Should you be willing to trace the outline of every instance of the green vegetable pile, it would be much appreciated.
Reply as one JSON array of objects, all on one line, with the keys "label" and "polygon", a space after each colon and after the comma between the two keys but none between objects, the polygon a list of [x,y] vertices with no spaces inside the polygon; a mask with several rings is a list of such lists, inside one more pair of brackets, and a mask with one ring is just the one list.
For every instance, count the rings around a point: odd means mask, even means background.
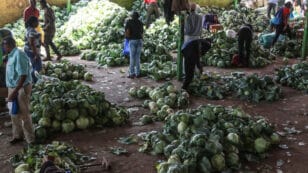
[{"label": "green vegetable pile", "polygon": [[149,100],[145,100],[143,106],[150,109],[151,114],[152,114],[156,115],[155,119],[163,121],[169,114],[173,112],[173,108],[184,108],[188,106],[189,104],[189,95],[186,91],[182,90],[183,91],[178,91],[174,85],[170,82],[166,82],[166,83],[153,89],[149,87],[145,86],[141,86],[140,88],[132,87],[129,91],[130,96],[142,99],[151,99]]},{"label": "green vegetable pile", "polygon": [[70,40],[66,37],[56,37],[55,42],[56,45],[59,51],[62,56],[68,56],[77,55],[81,53],[80,49],[73,45],[72,41]]},{"label": "green vegetable pile", "polygon": [[288,58],[296,58],[301,56],[299,49],[300,51],[301,49],[301,43],[303,42],[296,40],[287,40],[283,42],[278,42],[274,45],[273,49],[273,53],[277,55],[282,56]]},{"label": "green vegetable pile", "polygon": [[276,68],[276,72],[275,81],[285,86],[288,86],[296,89],[301,90],[307,93],[308,93],[308,63],[306,62],[300,62],[302,63],[294,64],[291,66],[287,66],[277,69]]},{"label": "green vegetable pile", "polygon": [[43,68],[41,72],[42,74],[53,77],[58,78],[61,80],[66,81],[76,79],[74,80],[82,79],[88,81],[92,81],[93,79],[93,75],[85,70],[85,67],[82,65],[75,65],[67,61],[61,61],[60,63],[56,63],[48,62],[44,64],[43,63]]},{"label": "green vegetable pile", "polygon": [[[207,65],[221,67],[219,68],[231,67],[231,64],[232,58],[234,54],[238,54],[238,46],[237,41],[236,39],[228,38],[224,32],[222,31],[221,31],[213,35],[214,42],[212,43],[212,47],[201,59],[202,62]],[[253,41],[251,47],[251,54],[249,60],[249,66],[252,67],[263,67],[271,63],[269,59],[269,53],[267,50],[263,50],[260,45],[258,45],[256,41]]]},{"label": "green vegetable pile", "polygon": [[59,81],[47,81],[36,84],[33,90],[31,100],[31,104],[32,120],[36,127],[35,132],[37,139],[42,140],[42,141],[52,134],[54,134],[61,131],[65,133],[69,133],[75,130],[79,129],[83,130],[88,128],[108,126],[117,126],[126,123],[128,119],[128,112],[123,108],[117,107],[106,100],[105,101],[104,93],[95,91],[88,86],[80,84],[80,82],[75,80],[67,82]]},{"label": "green vegetable pile", "polygon": [[146,75],[157,81],[167,79],[172,79],[175,75],[176,77],[176,64],[170,61],[163,62],[156,60],[154,60],[150,63],[143,63],[141,66],[141,72],[140,72],[142,76],[146,76]]},{"label": "green vegetable pile", "polygon": [[245,74],[239,72],[235,72],[230,75],[222,76],[215,74],[202,74],[198,79],[194,79],[190,85],[188,90],[192,95],[205,97],[209,99],[222,99],[228,96],[233,96],[238,97],[243,100],[251,101],[257,103],[262,100],[271,101],[269,102],[275,101],[279,99],[281,95],[281,88],[275,84],[273,79],[271,77],[267,76],[260,77],[256,74],[249,75],[245,76]]},{"label": "green vegetable pile", "polygon": [[128,12],[123,8],[113,3],[108,1],[103,1],[95,0],[88,3],[87,6],[78,9],[77,13],[71,17],[65,25],[61,27],[64,36],[66,36],[75,44],[81,49],[103,50],[105,48],[102,46],[114,43],[121,43],[124,36],[124,25],[125,19],[128,15]]},{"label": "green vegetable pile", "polygon": [[241,164],[244,160],[253,161],[259,160],[267,157],[266,152],[273,146],[278,144],[280,140],[279,136],[274,131],[274,127],[261,117],[253,118],[239,109],[234,109],[217,105],[206,105],[195,109],[177,112],[168,116],[162,131],[156,131],[140,134],[141,137],[145,142],[139,150],[141,152],[150,152],[155,155],[163,154],[168,159],[157,166],[157,173],[178,172],[199,172],[201,173],[231,171],[241,169]]},{"label": "green vegetable pile", "polygon": [[77,165],[81,165],[88,162],[93,159],[88,156],[82,154],[74,147],[65,143],[59,142],[54,140],[51,144],[43,145],[34,145],[24,149],[22,152],[14,156],[11,160],[12,164],[15,169],[14,172],[17,173],[27,173],[31,172],[35,173],[39,173],[41,167],[43,163],[42,159],[45,156],[53,157],[55,165],[62,169],[68,169],[72,171],[72,173],[79,173],[80,171]]},{"label": "green vegetable pile", "polygon": [[256,10],[247,8],[245,7],[241,7],[243,8],[237,8],[223,12],[222,15],[219,15],[219,21],[223,26],[225,30],[228,29],[232,29],[236,31],[239,31],[240,27],[244,24],[251,24],[253,27],[254,32],[262,32],[269,26],[269,22],[266,16],[258,13]]}]

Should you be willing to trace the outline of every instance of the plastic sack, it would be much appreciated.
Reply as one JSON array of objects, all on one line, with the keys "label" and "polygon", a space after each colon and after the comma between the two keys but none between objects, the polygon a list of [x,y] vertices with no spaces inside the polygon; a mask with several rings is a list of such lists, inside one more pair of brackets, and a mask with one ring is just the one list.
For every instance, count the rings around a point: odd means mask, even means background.
[{"label": "plastic sack", "polygon": [[128,56],[130,54],[129,41],[128,39],[124,39],[124,46],[123,51],[123,55]]},{"label": "plastic sack", "polygon": [[[270,47],[275,36],[275,32],[271,32],[273,33],[263,34],[262,33],[259,37],[259,42],[264,48],[268,48]],[[285,36],[284,35],[280,35],[277,41],[283,41],[285,40]]]},{"label": "plastic sack", "polygon": [[234,30],[226,30],[225,33],[226,31],[226,36],[229,38],[235,38],[237,34]]},{"label": "plastic sack", "polygon": [[8,102],[7,105],[7,106],[9,110],[9,114],[12,116],[16,116],[18,114],[19,110],[18,99],[16,98],[13,100]]},{"label": "plastic sack", "polygon": [[56,83],[57,83],[61,81],[57,78],[44,75],[39,74],[36,70],[34,73],[34,74],[37,79],[37,82],[35,83],[42,83],[48,81]]}]

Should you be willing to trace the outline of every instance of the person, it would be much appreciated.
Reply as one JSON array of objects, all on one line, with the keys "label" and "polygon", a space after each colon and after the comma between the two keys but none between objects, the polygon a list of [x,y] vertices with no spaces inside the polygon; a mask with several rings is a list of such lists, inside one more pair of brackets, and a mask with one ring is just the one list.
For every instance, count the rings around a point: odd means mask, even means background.
[{"label": "person", "polygon": [[145,3],[147,11],[146,24],[146,28],[148,28],[152,22],[152,15],[156,16],[155,17],[155,19],[159,17],[159,10],[157,0],[144,0],[144,5]]},{"label": "person", "polygon": [[195,67],[197,66],[201,74],[203,72],[202,67],[200,61],[200,57],[204,55],[211,47],[211,43],[208,40],[204,39],[198,39],[188,43],[186,46],[182,47],[182,51],[185,61],[185,76],[184,81],[182,87],[183,89],[187,90],[194,76]]},{"label": "person", "polygon": [[196,5],[194,2],[190,7],[190,12],[185,21],[184,26],[184,43],[187,42],[189,42],[196,39],[200,39],[202,32],[202,16],[196,13]]},{"label": "person", "polygon": [[132,19],[128,20],[125,26],[125,32],[126,37],[129,41],[130,53],[130,58],[129,73],[128,78],[132,78],[136,77],[139,78],[140,76],[140,58],[142,47],[143,42],[142,39],[144,31],[143,28],[143,24],[139,19],[139,13],[137,12],[133,12],[132,17]]},{"label": "person", "polygon": [[39,172],[40,173],[65,173],[65,171],[64,170],[57,167],[54,163],[55,158],[51,156],[44,156],[42,160],[43,160],[43,163]]},{"label": "person", "polygon": [[44,42],[43,44],[46,50],[46,57],[44,60],[44,61],[51,60],[49,45],[52,49],[57,55],[57,60],[60,60],[62,57],[60,53],[57,48],[53,42],[53,40],[55,33],[56,30],[55,25],[55,17],[54,12],[51,7],[47,4],[46,0],[40,0],[40,3],[41,7],[44,11],[44,23],[43,27],[44,35]]},{"label": "person", "polygon": [[278,0],[268,0],[267,15],[270,20],[271,18],[271,12],[273,11],[274,14],[276,14],[276,7],[278,4]]},{"label": "person", "polygon": [[292,3],[288,1],[289,2],[285,3],[284,7],[281,7],[276,14],[276,17],[279,12],[281,12],[282,13],[281,18],[282,16],[282,20],[279,24],[275,25],[275,35],[271,45],[272,48],[274,46],[278,39],[281,34],[287,33],[290,39],[292,37],[290,28],[288,24],[288,20],[291,12]]},{"label": "person", "polygon": [[26,25],[26,29],[27,27],[27,22],[31,16],[36,16],[34,17],[39,18],[40,14],[39,10],[36,7],[36,0],[29,0],[30,5],[24,10],[23,15],[24,21]]},{"label": "person", "polygon": [[37,79],[34,74],[35,74],[35,71],[40,72],[42,68],[42,63],[40,55],[41,41],[40,37],[40,33],[35,30],[35,29],[38,25],[38,18],[34,17],[36,16],[32,16],[28,19],[27,23],[27,27],[28,26],[26,31],[25,42],[24,50],[27,55],[30,59],[32,64],[33,69],[32,74],[33,82],[36,83]]},{"label": "person", "polygon": [[6,70],[6,85],[8,89],[8,100],[9,102],[17,98],[18,105],[19,109],[18,113],[15,115],[11,115],[12,124],[13,138],[10,142],[12,144],[22,141],[23,132],[28,144],[34,143],[35,139],[34,131],[31,117],[29,109],[30,105],[30,97],[32,89],[31,64],[29,57],[21,50],[16,47],[16,43],[13,37],[7,37],[3,39],[2,43],[6,52],[8,53],[8,60]]},{"label": "person", "polygon": [[239,58],[239,62],[240,66],[243,66],[248,67],[249,63],[250,52],[251,44],[251,43],[253,39],[253,29],[251,25],[250,24],[246,24],[242,26],[238,32],[238,49],[239,55],[238,53]]}]

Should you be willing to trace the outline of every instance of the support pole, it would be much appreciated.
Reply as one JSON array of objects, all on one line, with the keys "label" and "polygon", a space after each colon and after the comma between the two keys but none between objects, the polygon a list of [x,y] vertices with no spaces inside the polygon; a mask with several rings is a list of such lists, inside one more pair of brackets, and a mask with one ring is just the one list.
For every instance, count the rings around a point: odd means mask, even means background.
[{"label": "support pole", "polygon": [[72,8],[71,4],[71,0],[67,0],[67,12],[70,13]]},{"label": "support pole", "polygon": [[178,43],[177,60],[177,78],[180,82],[182,80],[183,72],[183,59],[181,51],[181,49],[184,39],[184,16],[181,12],[179,15],[179,30],[180,30],[179,34]]},{"label": "support pole", "polygon": [[306,12],[305,20],[304,33],[303,41],[302,46],[302,51],[301,58],[304,59],[305,59],[308,54],[308,42],[307,44],[308,40],[308,12]]}]

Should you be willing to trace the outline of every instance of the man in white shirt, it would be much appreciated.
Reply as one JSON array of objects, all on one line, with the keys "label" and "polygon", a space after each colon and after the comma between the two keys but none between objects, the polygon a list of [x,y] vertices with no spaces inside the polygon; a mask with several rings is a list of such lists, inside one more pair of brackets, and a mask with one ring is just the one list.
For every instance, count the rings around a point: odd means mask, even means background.
[{"label": "man in white shirt", "polygon": [[268,4],[267,13],[268,18],[271,19],[271,11],[273,10],[275,16],[276,11],[276,7],[278,4],[278,0],[268,0]]}]

